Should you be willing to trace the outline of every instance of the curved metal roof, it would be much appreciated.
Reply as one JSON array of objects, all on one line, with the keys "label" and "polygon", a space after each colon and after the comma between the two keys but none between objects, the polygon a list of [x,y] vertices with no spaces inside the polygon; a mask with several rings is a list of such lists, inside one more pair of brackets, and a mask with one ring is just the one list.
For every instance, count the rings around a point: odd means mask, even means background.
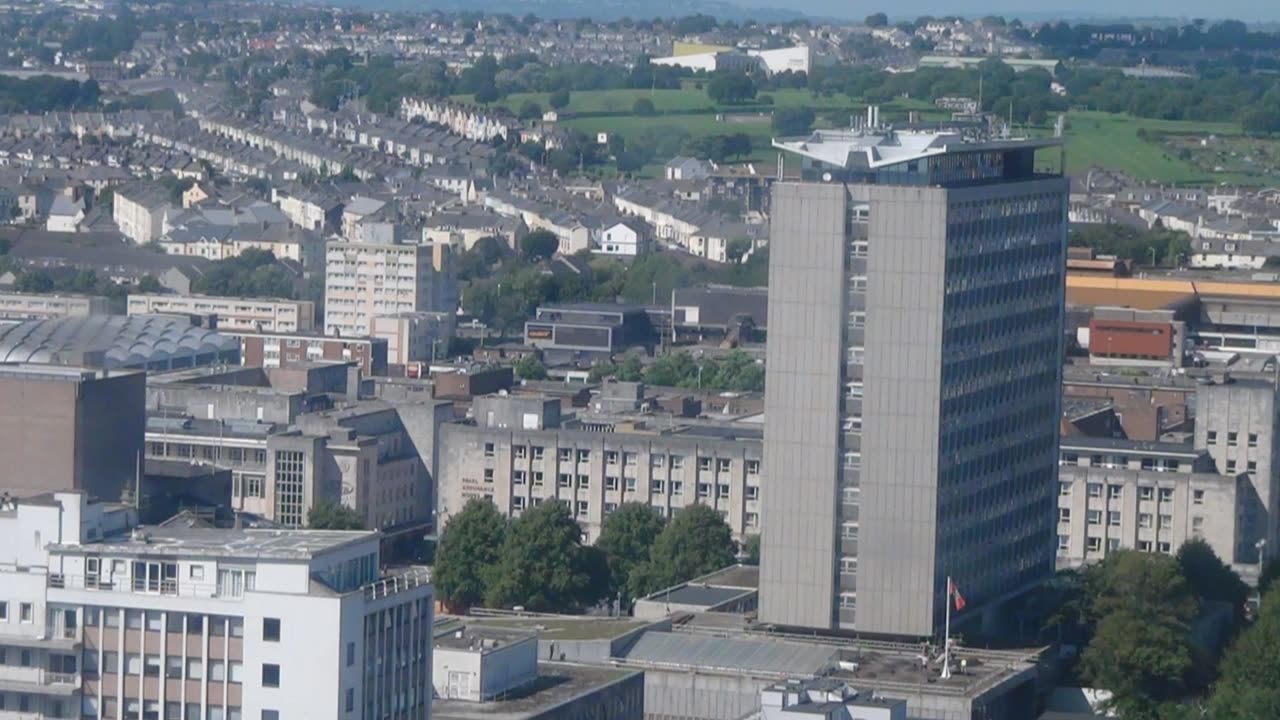
[{"label": "curved metal roof", "polygon": [[102,353],[101,366],[108,369],[178,361],[194,365],[201,356],[239,353],[239,341],[209,329],[194,326],[180,318],[153,315],[111,316],[98,315],[37,320],[0,328],[0,362],[34,362],[79,364],[87,362],[85,354]]}]

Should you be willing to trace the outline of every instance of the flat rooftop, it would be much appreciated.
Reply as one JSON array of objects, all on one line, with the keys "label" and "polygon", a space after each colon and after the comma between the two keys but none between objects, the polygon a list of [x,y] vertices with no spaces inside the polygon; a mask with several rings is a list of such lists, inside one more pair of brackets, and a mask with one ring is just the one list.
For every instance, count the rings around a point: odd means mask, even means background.
[{"label": "flat rooftop", "polygon": [[746,595],[756,593],[754,589],[718,587],[701,585],[686,585],[667,592],[652,595],[645,599],[655,602],[664,602],[683,605],[696,605],[710,608]]},{"label": "flat rooftop", "polygon": [[479,618],[468,618],[469,626],[482,633],[485,627],[538,633],[540,640],[603,640],[615,638],[650,624],[649,621],[626,618],[574,617],[502,617],[496,618],[483,617]]},{"label": "flat rooftop", "polygon": [[697,583],[722,587],[745,588],[758,588],[759,582],[759,567],[752,565],[735,565],[697,579]]},{"label": "flat rooftop", "polygon": [[537,716],[599,688],[625,678],[635,672],[595,666],[564,665],[538,662],[538,678],[531,686],[515,692],[504,700],[480,703],[457,700],[432,699],[430,715],[437,720],[521,720]]},{"label": "flat rooftop", "polygon": [[132,370],[100,370],[71,366],[34,363],[0,363],[0,378],[77,382],[85,382],[97,379],[113,377],[140,372]]},{"label": "flat rooftop", "polygon": [[859,167],[873,169],[919,159],[951,153],[993,150],[1035,149],[1060,145],[1062,140],[1049,138],[1033,139],[993,139],[965,130],[941,127],[936,129],[905,129],[881,128],[865,130],[816,130],[807,136],[773,140],[773,147],[840,168]]},{"label": "flat rooftop", "polygon": [[445,622],[436,624],[433,642],[434,647],[458,650],[468,650],[480,652],[527,640],[536,639],[536,634],[522,630],[461,624],[453,622]]},{"label": "flat rooftop", "polygon": [[953,661],[966,660],[965,674],[957,672],[949,679],[941,679],[939,665],[933,662],[927,670],[920,663],[920,645],[852,640],[835,637],[819,639],[761,632],[742,632],[727,634],[723,631],[647,631],[616,660],[639,667],[659,667],[670,670],[682,669],[738,675],[762,675],[782,678],[827,677],[842,681],[855,688],[881,691],[894,698],[894,691],[973,695],[999,681],[1033,669],[1043,649],[992,651],[963,647],[953,650]]},{"label": "flat rooftop", "polygon": [[308,560],[321,554],[379,537],[377,531],[366,531],[235,529],[211,529],[149,526],[140,528],[133,534],[82,545],[51,544],[50,550],[76,554],[109,552],[124,555],[135,554],[152,556],[249,558],[283,560]]}]

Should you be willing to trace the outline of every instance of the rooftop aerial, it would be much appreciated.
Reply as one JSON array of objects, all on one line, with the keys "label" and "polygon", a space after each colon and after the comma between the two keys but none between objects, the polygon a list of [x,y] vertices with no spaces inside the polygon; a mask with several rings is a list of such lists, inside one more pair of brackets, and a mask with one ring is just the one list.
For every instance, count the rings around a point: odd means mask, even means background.
[{"label": "rooftop aerial", "polygon": [[1011,138],[994,135],[983,126],[972,123],[951,124],[929,123],[896,128],[892,126],[875,126],[841,130],[815,130],[809,136],[774,139],[773,147],[837,168],[871,170],[950,153],[1029,149],[1060,146],[1063,142],[1057,138]]}]

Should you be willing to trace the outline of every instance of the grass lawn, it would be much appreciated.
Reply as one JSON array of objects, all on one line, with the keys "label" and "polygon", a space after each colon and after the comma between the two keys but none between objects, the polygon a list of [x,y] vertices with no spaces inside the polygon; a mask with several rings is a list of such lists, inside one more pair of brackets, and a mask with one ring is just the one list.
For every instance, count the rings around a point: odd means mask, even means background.
[{"label": "grass lawn", "polygon": [[[786,89],[763,92],[773,97],[773,106],[751,103],[735,106],[717,106],[693,80],[686,80],[682,89],[656,90],[632,89],[571,92],[570,105],[560,113],[563,125],[593,135],[600,132],[619,134],[633,142],[643,131],[666,127],[684,132],[692,137],[743,132],[751,137],[754,149],[747,161],[772,163],[777,156],[770,146],[772,135],[769,112],[774,108],[811,106],[818,115],[817,127],[844,126],[849,116],[863,115],[866,104],[839,94],[828,98],[811,95],[807,89]],[[1071,111],[1067,113],[1066,160],[1067,173],[1082,173],[1095,166],[1120,170],[1143,182],[1197,184],[1242,182],[1259,185],[1259,177],[1243,175],[1238,167],[1223,167],[1216,173],[1211,165],[1180,159],[1176,150],[1162,144],[1161,136],[1182,135],[1239,138],[1242,133],[1238,123],[1169,121],[1090,111]],[[899,99],[882,105],[883,116],[891,120],[905,119],[907,111],[916,110],[928,121],[944,117],[928,101]],[[536,101],[544,110],[549,109],[547,93],[521,93],[504,98],[500,104],[515,112],[528,100]],[[646,117],[630,114],[635,101],[640,98],[651,98],[659,115]],[[1032,128],[1032,135],[1048,135],[1051,128]],[[661,171],[661,163],[645,169],[644,175]],[[1045,154],[1041,159],[1056,166],[1058,160]],[[1152,134],[1146,140],[1137,136],[1140,128]],[[471,102],[470,96],[457,96],[456,101]],[[1263,176],[1261,183],[1280,181]]]}]

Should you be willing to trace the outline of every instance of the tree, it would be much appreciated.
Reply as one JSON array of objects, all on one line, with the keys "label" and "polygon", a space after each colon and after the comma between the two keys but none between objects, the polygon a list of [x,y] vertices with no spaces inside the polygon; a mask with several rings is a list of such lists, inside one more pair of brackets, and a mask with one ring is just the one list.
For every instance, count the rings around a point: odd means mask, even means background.
[{"label": "tree", "polygon": [[1209,544],[1200,538],[1194,538],[1182,544],[1176,556],[1183,574],[1196,596],[1205,602],[1222,602],[1232,609],[1237,625],[1244,623],[1244,607],[1251,591],[1234,570],[1220,560]]},{"label": "tree", "polygon": [[733,238],[728,244],[726,251],[729,261],[736,263],[741,262],[742,258],[751,250],[754,245],[753,241],[749,238]]},{"label": "tree", "polygon": [[731,565],[736,561],[736,547],[729,527],[716,511],[700,503],[686,507],[666,526],[653,544],[648,562],[633,570],[630,589],[633,597],[640,597]]},{"label": "tree", "polygon": [[569,90],[561,88],[551,93],[548,99],[549,106],[558,111],[562,110],[570,104],[571,96]]},{"label": "tree", "polygon": [[138,292],[143,293],[162,293],[164,289],[159,280],[149,273],[139,279],[137,287]]},{"label": "tree", "polygon": [[706,91],[710,99],[719,104],[738,104],[754,98],[757,92],[754,82],[749,75],[741,71],[720,72],[706,84]]},{"label": "tree", "polygon": [[741,553],[744,557],[744,561],[746,564],[759,566],[760,562],[761,538],[759,535],[751,535],[746,537],[745,542],[742,544]]},{"label": "tree", "polygon": [[308,528],[313,529],[338,530],[364,530],[364,520],[356,510],[341,504],[333,502],[322,502],[315,505],[308,513]]},{"label": "tree", "polygon": [[621,364],[616,371],[616,379],[623,382],[638,382],[642,380],[644,371],[642,362],[639,356],[635,353],[628,353],[624,358]]},{"label": "tree", "polygon": [[552,257],[558,249],[559,241],[555,234],[545,230],[535,230],[525,235],[521,240],[521,251],[525,259],[531,262],[535,262],[541,259],[547,259]]},{"label": "tree", "polygon": [[581,529],[571,515],[565,503],[551,500],[529,509],[511,523],[499,554],[501,558],[493,568],[486,597],[487,604],[494,608],[520,606],[529,610],[545,612],[569,612],[593,604],[607,594],[608,588],[600,585],[592,555],[584,551],[581,541]]},{"label": "tree", "polygon": [[1214,720],[1249,720],[1280,717],[1280,590],[1264,594],[1259,616],[1254,625],[1244,632],[1226,654],[1221,666],[1221,674],[1208,705],[1208,717]]},{"label": "tree", "polygon": [[489,587],[489,579],[499,559],[499,552],[506,535],[507,523],[491,502],[480,499],[470,499],[459,513],[450,518],[440,536],[433,573],[433,581],[439,596],[449,609],[462,611],[483,601]]},{"label": "tree", "polygon": [[16,279],[15,288],[18,292],[39,294],[53,292],[55,285],[54,281],[48,273],[41,271],[24,271],[19,273]]},{"label": "tree", "polygon": [[623,605],[627,607],[634,598],[630,593],[631,576],[635,568],[649,560],[652,547],[665,526],[663,518],[656,509],[646,503],[626,502],[605,518],[596,547],[604,552],[608,562],[612,591],[623,594]]},{"label": "tree", "polygon": [[292,299],[295,295],[294,280],[290,272],[268,251],[249,249],[238,256],[210,263],[205,272],[191,287],[197,293],[219,296],[244,297],[267,297]]},{"label": "tree", "polygon": [[648,98],[641,97],[636,99],[633,104],[632,113],[637,116],[646,117],[653,116],[657,114],[656,106],[652,100]]},{"label": "tree", "polygon": [[1092,593],[1087,614],[1093,625],[1093,634],[1081,657],[1081,672],[1086,681],[1114,693],[1110,705],[1123,717],[1156,720],[1160,704],[1176,697],[1193,665],[1189,634],[1190,623],[1198,611],[1198,602],[1177,561],[1165,555],[1124,551],[1110,554],[1089,580]]},{"label": "tree", "polygon": [[520,119],[527,120],[534,120],[542,117],[543,113],[542,107],[536,102],[532,100],[526,100],[521,105],[518,115]]},{"label": "tree", "polygon": [[514,367],[515,372],[518,377],[527,380],[543,380],[547,378],[547,372],[546,368],[536,355],[530,354],[519,359]]},{"label": "tree", "polygon": [[772,122],[772,128],[775,134],[781,136],[790,136],[807,135],[811,130],[816,117],[812,108],[806,107],[785,107],[776,109],[773,113]]},{"label": "tree", "polygon": [[475,102],[485,105],[495,102],[499,99],[500,94],[496,86],[492,84],[486,84],[477,89],[474,95]]},{"label": "tree", "polygon": [[1274,557],[1265,561],[1258,582],[1258,590],[1263,595],[1268,594],[1276,579],[1280,577],[1280,558]]},{"label": "tree", "polygon": [[886,14],[882,12],[869,15],[865,18],[864,24],[873,28],[880,28],[888,26],[888,18]]}]

